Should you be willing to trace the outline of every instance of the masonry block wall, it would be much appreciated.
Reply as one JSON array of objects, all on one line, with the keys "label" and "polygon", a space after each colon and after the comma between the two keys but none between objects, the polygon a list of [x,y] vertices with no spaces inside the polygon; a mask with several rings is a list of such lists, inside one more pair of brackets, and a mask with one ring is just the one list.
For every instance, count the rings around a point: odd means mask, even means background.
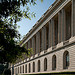
[{"label": "masonry block wall", "polygon": [[26,57],[25,60],[19,62],[15,64],[14,65],[14,75],[19,74],[28,74],[45,73],[60,72],[75,71],[75,0],[56,0],[50,7],[47,11],[34,26],[25,37],[25,39],[23,39],[21,44],[20,45],[20,46],[24,46],[25,44],[26,48],[32,48],[33,50],[33,54],[30,55],[30,58]]}]

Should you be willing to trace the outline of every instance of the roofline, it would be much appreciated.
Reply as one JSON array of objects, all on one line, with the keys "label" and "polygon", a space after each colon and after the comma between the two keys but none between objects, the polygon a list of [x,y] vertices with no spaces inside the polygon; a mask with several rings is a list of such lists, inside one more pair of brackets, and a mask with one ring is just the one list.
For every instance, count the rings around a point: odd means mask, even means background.
[{"label": "roofline", "polygon": [[39,22],[40,24],[42,20],[43,21],[46,16],[50,13],[51,13],[53,9],[58,3],[62,1],[63,0],[55,0],[54,2],[48,9],[41,17],[35,24],[24,37],[21,41],[19,45],[21,45],[27,38],[28,37],[29,37],[32,32],[39,26]]}]

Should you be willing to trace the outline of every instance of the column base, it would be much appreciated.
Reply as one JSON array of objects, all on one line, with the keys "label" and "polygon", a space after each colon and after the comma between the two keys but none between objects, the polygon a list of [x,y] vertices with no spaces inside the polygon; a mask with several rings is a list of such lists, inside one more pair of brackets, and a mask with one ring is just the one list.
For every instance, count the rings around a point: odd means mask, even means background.
[{"label": "column base", "polygon": [[27,58],[27,61],[29,61],[29,58]]},{"label": "column base", "polygon": [[30,59],[33,59],[33,57],[32,55]]},{"label": "column base", "polygon": [[69,43],[75,42],[75,36],[73,38],[72,36],[69,40]]},{"label": "column base", "polygon": [[44,54],[44,51],[43,51],[39,54],[42,55]]},{"label": "column base", "polygon": [[38,57],[38,54],[36,54],[35,57]]},{"label": "column base", "polygon": [[57,48],[59,48],[63,46],[63,42],[57,44]]},{"label": "column base", "polygon": [[48,52],[52,51],[52,47],[51,46],[48,50]]}]

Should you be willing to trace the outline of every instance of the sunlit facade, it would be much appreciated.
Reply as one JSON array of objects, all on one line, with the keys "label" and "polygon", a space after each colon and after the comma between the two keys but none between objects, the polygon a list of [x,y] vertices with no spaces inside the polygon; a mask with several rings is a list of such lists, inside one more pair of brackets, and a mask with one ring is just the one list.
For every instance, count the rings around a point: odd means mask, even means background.
[{"label": "sunlit facade", "polygon": [[[33,54],[30,55],[30,58],[27,57],[26,56],[24,61],[17,62],[14,66],[14,75],[19,74],[33,74],[44,73],[61,72],[68,72],[72,71],[72,72],[74,71],[75,73],[75,0],[56,0],[44,14],[33,27],[27,34],[23,39],[21,42],[20,46],[25,46],[28,50],[28,48],[32,48],[33,50]],[[11,70],[12,72],[12,67]]]}]

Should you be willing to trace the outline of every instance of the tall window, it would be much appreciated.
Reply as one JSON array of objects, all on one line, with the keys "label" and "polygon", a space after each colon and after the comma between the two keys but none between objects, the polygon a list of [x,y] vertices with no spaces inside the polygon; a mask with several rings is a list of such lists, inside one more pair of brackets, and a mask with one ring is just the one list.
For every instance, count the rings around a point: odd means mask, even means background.
[{"label": "tall window", "polygon": [[32,48],[32,39],[30,39],[30,48]]},{"label": "tall window", "polygon": [[23,74],[24,72],[24,64],[23,66]]},{"label": "tall window", "polygon": [[17,72],[17,68],[15,68],[15,74],[19,74]]},{"label": "tall window", "polygon": [[63,55],[63,67],[64,69],[68,69],[69,65],[69,52],[67,51],[65,51]]},{"label": "tall window", "polygon": [[42,49],[42,33],[40,29],[40,53]]},{"label": "tall window", "polygon": [[65,11],[66,15],[65,14],[66,18],[65,17],[66,21],[66,33],[65,31],[66,35],[66,40],[68,40],[71,36],[71,15],[72,11],[71,13],[72,8],[70,4],[69,7],[67,7]]},{"label": "tall window", "polygon": [[49,39],[48,41],[49,37],[48,39],[49,35],[49,26],[47,24],[46,29],[46,49],[48,49],[48,43]]},{"label": "tall window", "polygon": [[26,44],[26,48],[28,49],[28,41]]},{"label": "tall window", "polygon": [[56,15],[54,19],[54,45],[57,45],[58,43],[58,16]]},{"label": "tall window", "polygon": [[25,73],[27,73],[27,63],[25,66]]},{"label": "tall window", "polygon": [[52,60],[52,70],[56,70],[56,55],[53,55]]},{"label": "tall window", "polygon": [[18,68],[18,75],[19,73],[19,66]]},{"label": "tall window", "polygon": [[35,50],[34,48],[35,51],[35,55],[36,53],[36,36],[35,34],[34,38]]},{"label": "tall window", "polygon": [[40,72],[40,60],[38,60],[38,72]]},{"label": "tall window", "polygon": [[44,71],[47,71],[47,58],[45,58],[44,61]]},{"label": "tall window", "polygon": [[21,65],[20,67],[20,74],[21,72]]},{"label": "tall window", "polygon": [[35,62],[33,62],[33,72],[35,72]]},{"label": "tall window", "polygon": [[29,62],[29,74],[31,71],[31,66]]},{"label": "tall window", "polygon": [[[32,48],[32,39],[30,39],[30,48]],[[32,55],[32,51],[30,55],[31,57]]]}]

